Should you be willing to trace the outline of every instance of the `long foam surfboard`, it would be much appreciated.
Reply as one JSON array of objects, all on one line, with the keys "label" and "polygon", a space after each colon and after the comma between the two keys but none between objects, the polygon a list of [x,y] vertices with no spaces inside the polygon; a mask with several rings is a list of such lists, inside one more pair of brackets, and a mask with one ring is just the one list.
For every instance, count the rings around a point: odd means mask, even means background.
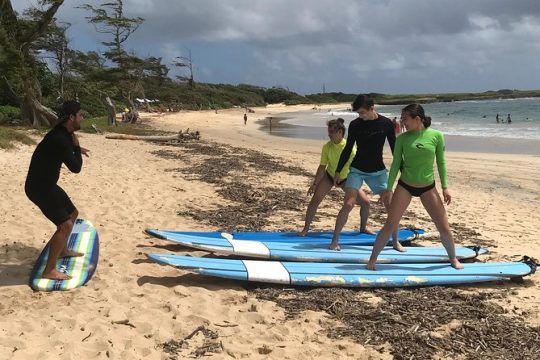
[{"label": "long foam surfboard", "polygon": [[[169,240],[184,246],[220,254],[286,261],[321,262],[367,263],[373,247],[367,246],[345,245],[341,247],[341,251],[333,251],[328,249],[328,244],[294,244],[273,242],[211,238],[188,238],[174,237]],[[382,263],[419,263],[448,262],[448,257],[446,251],[443,247],[407,247],[407,252],[399,252],[390,247],[386,247],[379,256],[378,261]],[[487,252],[486,250],[478,247],[456,247],[456,254],[459,259],[470,259]]]},{"label": "long foam surfboard", "polygon": [[534,273],[537,264],[528,258],[522,262],[485,263],[476,263],[464,264],[464,269],[457,270],[446,264],[378,264],[376,271],[367,270],[365,265],[356,264],[334,263],[287,262],[254,260],[242,260],[192,257],[166,254],[148,254],[149,258],[160,263],[186,269],[199,274],[244,281],[308,286],[345,287],[396,287],[464,284],[511,279],[517,277],[521,277]]},{"label": "long foam surfboard", "polygon": [[87,283],[93,275],[97,266],[99,254],[99,238],[96,229],[90,221],[82,219],[77,219],[67,243],[68,249],[78,252],[84,253],[84,256],[78,257],[65,257],[58,260],[56,267],[58,271],[64,271],[70,275],[73,279],[65,280],[54,280],[40,278],[45,267],[48,258],[49,246],[47,245],[40,254],[32,271],[30,278],[30,287],[35,290],[40,291],[48,291],[67,290],[79,287]]},{"label": "long foam surfboard", "polygon": [[[245,240],[271,242],[299,243],[322,244],[330,244],[333,234],[332,232],[312,232],[303,237],[298,236],[297,233],[291,232],[235,232],[233,233],[207,232],[174,231],[154,229],[146,229],[146,233],[159,238],[172,240],[177,239],[192,239],[196,238],[215,239],[222,239]],[[367,234],[358,232],[342,232],[340,236],[340,245],[373,245],[376,235]],[[399,241],[412,240],[423,234],[425,230],[419,229],[401,229],[398,233]]]}]

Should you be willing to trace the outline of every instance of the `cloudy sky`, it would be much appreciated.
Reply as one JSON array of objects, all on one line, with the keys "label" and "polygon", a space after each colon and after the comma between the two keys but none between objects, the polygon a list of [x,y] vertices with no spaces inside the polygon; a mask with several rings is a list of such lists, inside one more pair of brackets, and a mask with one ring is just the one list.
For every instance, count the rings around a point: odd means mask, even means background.
[{"label": "cloudy sky", "polygon": [[[141,56],[161,56],[169,66],[176,56],[186,55],[187,49],[191,49],[194,64],[196,81],[233,84],[246,83],[267,87],[281,86],[303,94],[321,92],[324,83],[327,91],[397,93],[454,92],[473,92],[502,89],[540,89],[540,0],[124,0],[126,16],[141,16],[146,20],[132,36],[126,47]],[[74,47],[85,50],[105,50],[99,42],[106,39],[83,19],[88,13],[74,6],[83,3],[96,5],[113,0],[66,0],[58,15],[59,19],[74,24],[69,33]],[[16,9],[21,9],[35,4],[36,0],[11,0]]]}]

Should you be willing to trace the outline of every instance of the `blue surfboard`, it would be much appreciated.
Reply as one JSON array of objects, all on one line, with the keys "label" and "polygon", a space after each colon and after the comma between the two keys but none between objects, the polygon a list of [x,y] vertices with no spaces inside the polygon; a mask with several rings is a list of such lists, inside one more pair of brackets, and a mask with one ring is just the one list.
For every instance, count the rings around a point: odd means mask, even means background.
[{"label": "blue surfboard", "polygon": [[199,274],[243,281],[306,286],[333,287],[399,287],[465,284],[504,280],[521,277],[534,273],[537,264],[530,259],[519,262],[482,263],[464,264],[464,269],[457,270],[446,264],[378,264],[376,271],[367,270],[365,265],[356,264],[334,263],[287,262],[273,261],[223,259],[217,258],[203,258],[164,254],[148,254],[149,258],[162,264],[169,265],[185,269]]},{"label": "blue surfboard", "polygon": [[99,255],[99,238],[96,229],[90,221],[82,219],[77,219],[68,240],[67,245],[68,249],[78,252],[84,253],[84,256],[78,257],[68,257],[60,258],[57,262],[56,268],[69,274],[73,278],[68,280],[54,280],[40,278],[45,267],[48,258],[49,246],[48,243],[39,256],[31,273],[29,285],[33,289],[37,291],[61,291],[73,289],[84,285],[90,280],[94,273],[97,266]]},{"label": "blue surfboard", "polygon": [[[159,238],[172,240],[180,238],[181,239],[201,238],[212,239],[223,239],[246,240],[270,242],[300,243],[321,244],[330,244],[334,232],[312,232],[303,237],[298,236],[297,233],[291,232],[236,232],[230,233],[177,231],[153,229],[146,229],[146,233]],[[357,232],[342,232],[340,236],[340,245],[373,245],[376,235]],[[398,233],[398,237],[400,241],[413,240],[425,232],[421,229],[401,229]]]},{"label": "blue surfboard", "polygon": [[[328,249],[328,244],[290,243],[226,239],[222,238],[186,237],[174,236],[176,237],[166,239],[184,246],[220,254],[267,259],[287,261],[322,262],[367,263],[372,251],[372,246],[343,245],[340,251],[333,251]],[[382,263],[416,263],[449,262],[446,250],[442,247],[407,247],[407,252],[399,252],[390,247],[383,249],[378,259]],[[456,256],[460,259],[471,259],[488,251],[478,247],[456,247]]]}]

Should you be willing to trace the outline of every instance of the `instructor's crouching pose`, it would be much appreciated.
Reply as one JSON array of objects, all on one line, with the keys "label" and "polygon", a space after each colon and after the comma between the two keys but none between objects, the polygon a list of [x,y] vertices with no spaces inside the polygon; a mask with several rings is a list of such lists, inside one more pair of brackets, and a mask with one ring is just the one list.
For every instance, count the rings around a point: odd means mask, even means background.
[{"label": "instructor's crouching pose", "polygon": [[[452,266],[457,269],[464,268],[455,256],[455,248],[444,205],[435,187],[433,164],[436,159],[445,204],[450,204],[451,197],[447,187],[447,176],[444,152],[445,146],[443,134],[439,131],[429,128],[431,124],[431,117],[426,117],[423,107],[418,104],[412,104],[403,108],[401,116],[403,124],[408,131],[396,138],[392,163],[388,179],[387,192],[382,194],[390,204],[387,221],[377,236],[367,268],[371,270],[375,270],[376,261],[379,254],[388,241],[392,231],[399,223],[413,196],[419,197],[424,207],[434,222],[440,234],[442,243],[446,250]],[[392,197],[392,188],[401,165],[402,167],[401,174],[395,192]]]},{"label": "instructor's crouching pose", "polygon": [[57,228],[49,242],[49,249],[47,263],[42,274],[42,278],[57,280],[64,280],[72,278],[67,274],[59,271],[55,268],[58,257],[81,256],[85,254],[68,250],[67,241],[78,215],[78,211],[66,193],[57,183],[59,179],[61,166],[65,164],[72,173],[80,173],[83,163],[81,154],[88,156],[88,150],[80,147],[75,131],[79,130],[82,118],[80,103],[73,101],[65,101],[58,115],[58,124],[46,134],[42,141],[37,146],[32,157],[25,185],[25,192],[28,197]]}]

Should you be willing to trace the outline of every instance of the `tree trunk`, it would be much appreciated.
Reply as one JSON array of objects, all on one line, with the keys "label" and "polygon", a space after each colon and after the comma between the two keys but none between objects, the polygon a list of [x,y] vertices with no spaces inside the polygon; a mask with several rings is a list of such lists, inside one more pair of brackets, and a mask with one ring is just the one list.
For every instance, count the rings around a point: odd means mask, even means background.
[{"label": "tree trunk", "polygon": [[106,103],[108,110],[108,114],[107,121],[109,126],[117,125],[116,124],[116,112],[114,104],[113,105],[112,101],[108,95],[106,98]]},{"label": "tree trunk", "polygon": [[56,125],[57,121],[57,117],[55,113],[50,109],[42,105],[36,98],[31,96],[25,95],[21,102],[20,108],[21,110],[21,116],[26,119],[31,123],[33,127],[52,127]]},{"label": "tree trunk", "polygon": [[57,121],[57,115],[50,109],[41,104],[41,94],[40,85],[37,79],[32,78],[28,73],[23,73],[23,88],[24,94],[20,106],[22,118],[27,120],[34,127],[52,127],[56,125]]}]

